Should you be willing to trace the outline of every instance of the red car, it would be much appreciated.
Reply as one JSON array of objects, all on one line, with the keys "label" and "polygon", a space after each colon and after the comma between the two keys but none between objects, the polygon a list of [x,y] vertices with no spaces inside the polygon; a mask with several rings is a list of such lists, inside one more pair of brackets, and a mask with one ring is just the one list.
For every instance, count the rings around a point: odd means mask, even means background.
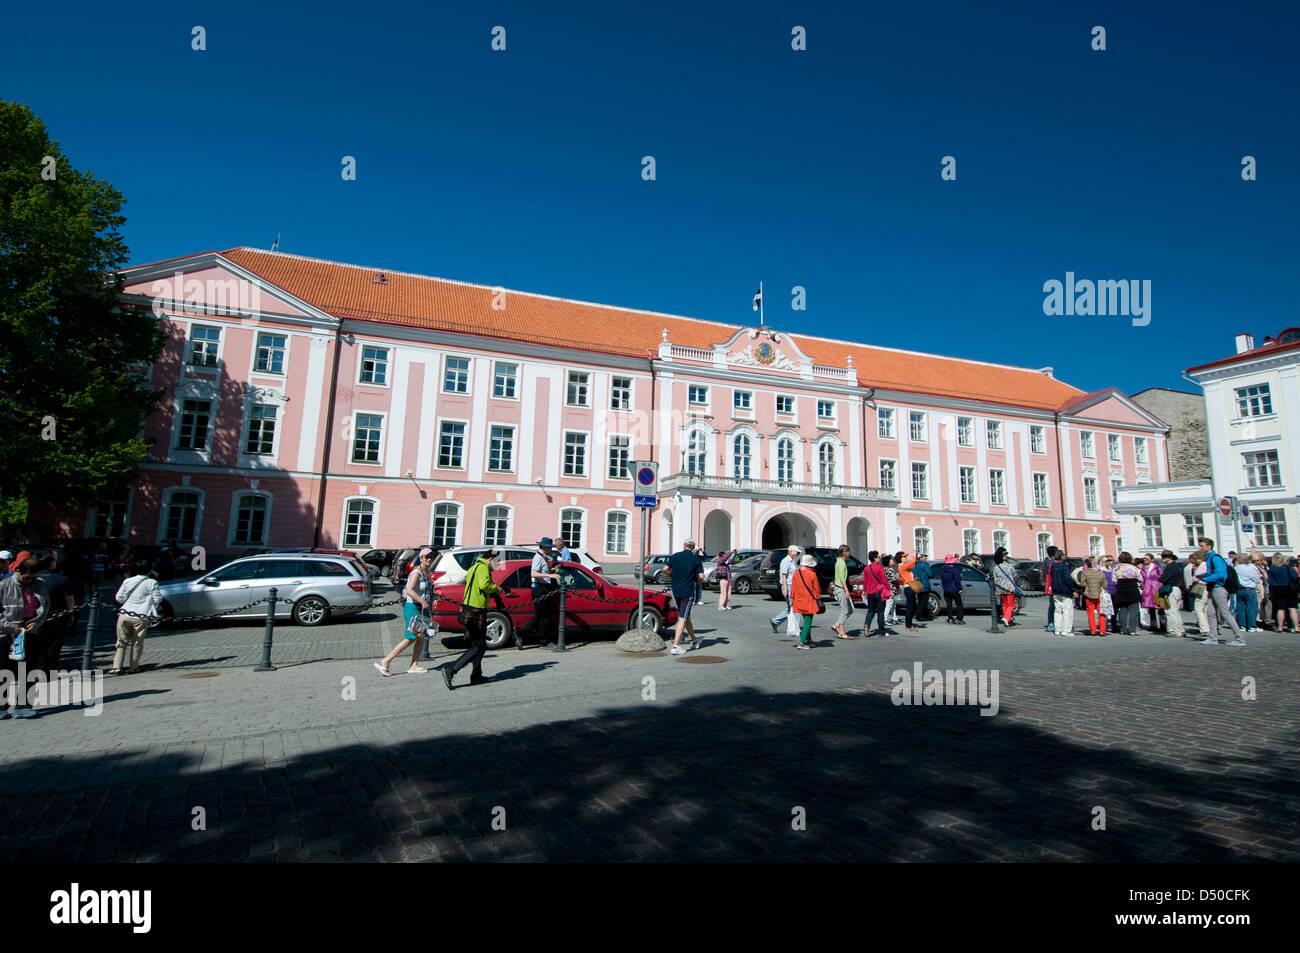
[{"label": "red car", "polygon": [[[575,562],[560,563],[559,572],[568,590],[566,596],[566,639],[584,640],[594,633],[622,632],[635,626],[638,592],[635,587],[618,585]],[[531,604],[531,560],[504,561],[491,578],[503,591],[488,599],[487,648],[497,649],[512,642],[516,629],[527,631],[533,624],[534,610]],[[675,625],[677,619],[676,606],[669,594],[646,589],[642,625],[657,632],[666,625]],[[459,584],[437,587],[437,593],[444,597],[434,608],[433,616],[442,632],[464,632],[456,617],[465,587]]]}]

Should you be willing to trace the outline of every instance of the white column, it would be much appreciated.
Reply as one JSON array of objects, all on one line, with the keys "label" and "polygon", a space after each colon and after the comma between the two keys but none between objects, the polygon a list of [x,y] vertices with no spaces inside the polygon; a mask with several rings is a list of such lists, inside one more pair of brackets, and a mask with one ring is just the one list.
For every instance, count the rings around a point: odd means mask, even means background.
[{"label": "white column", "polygon": [[300,472],[311,472],[315,470],[316,449],[322,415],[321,406],[325,388],[333,385],[325,379],[326,360],[330,339],[323,335],[312,335],[309,339],[309,355],[300,434],[297,468]]},{"label": "white column", "polygon": [[384,476],[397,477],[402,475],[401,465],[403,443],[406,436],[406,407],[412,358],[412,353],[405,349],[395,349],[393,365],[394,371],[390,384],[388,413],[385,422]]}]

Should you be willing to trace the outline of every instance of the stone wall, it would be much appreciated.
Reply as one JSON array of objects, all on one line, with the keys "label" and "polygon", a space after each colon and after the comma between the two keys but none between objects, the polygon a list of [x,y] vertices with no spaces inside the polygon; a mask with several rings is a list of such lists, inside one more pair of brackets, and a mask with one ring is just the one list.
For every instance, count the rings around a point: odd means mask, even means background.
[{"label": "stone wall", "polygon": [[1153,388],[1132,395],[1131,399],[1170,426],[1168,444],[1171,482],[1210,478],[1211,474],[1203,395],[1196,393],[1190,393],[1159,388]]}]

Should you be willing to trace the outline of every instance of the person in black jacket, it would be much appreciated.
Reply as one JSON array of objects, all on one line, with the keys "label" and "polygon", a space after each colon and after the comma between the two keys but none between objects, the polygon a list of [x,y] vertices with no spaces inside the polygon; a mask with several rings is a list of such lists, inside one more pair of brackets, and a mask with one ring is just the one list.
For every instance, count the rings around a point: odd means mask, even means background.
[{"label": "person in black jacket", "polygon": [[1064,550],[1057,549],[1050,563],[1049,579],[1052,593],[1052,601],[1055,605],[1055,630],[1057,634],[1068,637],[1075,636],[1073,621],[1074,605],[1074,595],[1076,588]]},{"label": "person in black jacket", "polygon": [[1046,552],[1048,557],[1042,562],[1041,571],[1046,590],[1049,596],[1048,603],[1047,623],[1044,630],[1051,632],[1055,632],[1055,600],[1052,596],[1050,584],[1050,575],[1052,563],[1059,551],[1056,546],[1048,546]]},{"label": "person in black jacket", "polygon": [[1183,566],[1172,551],[1164,550],[1160,557],[1164,565],[1159,581],[1160,588],[1158,592],[1168,598],[1169,606],[1165,613],[1167,627],[1164,634],[1170,637],[1185,637],[1185,628],[1182,616],[1182,607],[1185,601]]}]

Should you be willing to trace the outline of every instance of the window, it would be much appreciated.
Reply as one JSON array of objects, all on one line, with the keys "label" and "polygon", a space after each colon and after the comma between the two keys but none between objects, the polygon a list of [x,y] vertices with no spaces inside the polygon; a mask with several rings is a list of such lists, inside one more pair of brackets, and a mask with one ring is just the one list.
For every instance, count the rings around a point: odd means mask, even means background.
[{"label": "window", "polygon": [[1279,454],[1277,450],[1270,450],[1243,454],[1246,479],[1247,488],[1274,486],[1281,486]]},{"label": "window", "polygon": [[359,382],[380,385],[387,385],[388,353],[388,348],[373,346],[363,346]]},{"label": "window", "polygon": [[245,450],[246,454],[271,455],[273,451],[277,412],[275,406],[258,404],[251,407],[249,413],[249,420]]},{"label": "window", "polygon": [[286,335],[266,333],[258,333],[255,363],[255,371],[279,375],[283,373],[284,354],[286,341]]},{"label": "window", "polygon": [[1238,418],[1269,415],[1273,413],[1271,402],[1270,388],[1268,384],[1262,384],[1236,389]]},{"label": "window", "polygon": [[819,400],[817,402],[817,415],[820,420],[834,420],[834,402],[829,400]]},{"label": "window", "polygon": [[1000,548],[1009,550],[1010,544],[1010,535],[1008,531],[1002,530],[997,530],[993,532],[993,545],[995,551]]},{"label": "window", "polygon": [[509,524],[509,508],[501,505],[493,505],[486,508],[485,513],[483,545],[492,546],[503,546],[507,543]]},{"label": "window", "polygon": [[631,410],[632,379],[630,377],[614,376],[611,379],[611,387],[610,408],[614,410]]},{"label": "window", "polygon": [[1144,548],[1153,549],[1163,548],[1162,536],[1161,517],[1157,515],[1146,515],[1142,517],[1144,537]]},{"label": "window", "polygon": [[1094,434],[1090,431],[1080,431],[1080,441],[1082,457],[1085,459],[1095,459]]},{"label": "window", "polygon": [[581,433],[565,432],[564,464],[564,475],[571,477],[585,477],[587,473],[586,459],[587,451],[587,434]]},{"label": "window", "polygon": [[785,483],[793,482],[794,470],[794,442],[789,438],[782,438],[778,443],[777,465],[779,481]]},{"label": "window", "polygon": [[973,418],[969,417],[957,417],[957,426],[958,446],[971,447],[974,445],[973,436]]},{"label": "window", "polygon": [[569,371],[567,376],[566,403],[570,406],[589,406],[589,400],[588,395],[590,374],[586,372]]},{"label": "window", "polygon": [[347,502],[345,513],[345,524],[343,545],[347,547],[360,546],[368,548],[372,546],[375,512],[375,501],[366,499],[354,499]]},{"label": "window", "polygon": [[1118,493],[1120,489],[1124,484],[1122,479],[1110,479],[1112,505],[1118,503]]},{"label": "window", "polygon": [[612,479],[630,479],[630,437],[616,435],[609,438],[608,477]]},{"label": "window", "polygon": [[517,379],[517,364],[506,362],[495,362],[493,373],[493,398],[515,399],[517,395],[516,391]]},{"label": "window", "polygon": [[515,428],[511,426],[501,426],[495,425],[490,428],[489,443],[488,469],[497,472],[508,472],[513,471],[513,444]]},{"label": "window", "polygon": [[683,468],[685,473],[702,475],[706,472],[707,456],[707,439],[704,434],[696,430],[688,432],[683,460]]},{"label": "window", "polygon": [[836,464],[834,446],[828,443],[823,443],[819,448],[819,483],[823,486],[833,486],[836,482],[835,476]]},{"label": "window", "polygon": [[241,494],[236,496],[236,524],[233,544],[237,546],[263,545],[265,541],[266,520],[268,504],[267,498],[259,494]]},{"label": "window", "polygon": [[979,531],[975,529],[965,529],[962,533],[962,544],[963,548],[962,552],[967,554],[979,552]]},{"label": "window", "polygon": [[210,419],[211,401],[185,399],[182,403],[182,409],[177,441],[177,449],[196,451],[206,450]]},{"label": "window", "polygon": [[111,500],[100,500],[95,503],[95,514],[93,535],[101,537],[124,537],[128,502],[125,498]]},{"label": "window", "polygon": [[1030,445],[1031,453],[1040,454],[1045,454],[1045,428],[1040,425],[1030,425]]},{"label": "window", "polygon": [[168,539],[175,538],[178,542],[191,543],[196,542],[196,527],[199,510],[199,493],[187,491],[178,491],[171,494],[168,504],[166,525]]},{"label": "window", "polygon": [[1005,480],[1005,471],[1001,469],[990,469],[989,474],[990,500],[990,505],[1006,506]]},{"label": "window", "polygon": [[751,438],[745,434],[737,434],[733,440],[733,474],[736,479],[749,479],[751,475]]},{"label": "window", "polygon": [[215,367],[217,363],[220,337],[220,327],[193,325],[190,330],[190,343],[188,363],[193,366]]},{"label": "window", "polygon": [[928,465],[924,463],[911,463],[912,494],[914,498],[923,500],[928,499]]},{"label": "window", "polygon": [[464,394],[468,392],[470,362],[468,358],[452,357],[448,356],[445,361],[443,392]]},{"label": "window", "polygon": [[688,390],[688,400],[691,405],[696,406],[706,406],[708,403],[708,387],[701,385],[689,385]]},{"label": "window", "polygon": [[752,414],[753,408],[752,403],[753,397],[752,392],[738,390],[733,392],[733,411],[738,414],[747,415]]},{"label": "window", "polygon": [[1118,461],[1122,460],[1121,440],[1119,435],[1115,434],[1107,434],[1108,450],[1108,458],[1113,461]]},{"label": "window", "polygon": [[1284,510],[1258,510],[1253,512],[1252,516],[1255,526],[1255,539],[1259,545],[1271,547],[1284,547],[1289,546]]},{"label": "window", "polygon": [[795,414],[795,402],[794,397],[787,395],[777,395],[776,400],[776,412],[778,415],[791,416]]},{"label": "window", "polygon": [[929,559],[930,551],[931,530],[927,527],[919,527],[914,530],[914,551],[918,559]]},{"label": "window", "polygon": [[1183,518],[1186,542],[1186,546],[1193,549],[1197,548],[1198,540],[1206,536],[1203,515],[1184,514]]},{"label": "window", "polygon": [[380,463],[380,447],[383,416],[376,414],[357,414],[355,434],[353,444],[352,463]]},{"label": "window", "polygon": [[1089,553],[1089,557],[1101,557],[1104,553],[1103,538],[1099,535],[1091,535],[1088,537]]},{"label": "window", "polygon": [[1044,532],[1037,535],[1038,560],[1045,560],[1047,557],[1047,548],[1052,545],[1052,535]]},{"label": "window", "polygon": [[1145,465],[1148,463],[1147,452],[1147,440],[1144,438],[1135,438],[1134,444],[1135,450],[1135,460],[1138,465]]},{"label": "window", "polygon": [[436,547],[448,547],[455,546],[458,536],[460,508],[457,504],[444,502],[435,504],[433,514],[432,545]]},{"label": "window", "polygon": [[1050,504],[1048,480],[1048,475],[1044,473],[1033,473],[1033,490],[1034,504],[1035,508],[1045,509],[1049,508]]},{"label": "window", "polygon": [[561,511],[560,518],[560,527],[559,538],[566,545],[572,549],[581,549],[583,545],[584,514],[582,510],[573,508],[566,508]]},{"label": "window", "polygon": [[1001,421],[986,421],[986,443],[988,449],[1001,450],[1003,446]]},{"label": "window", "polygon": [[882,489],[896,490],[896,460],[881,459],[879,462],[879,484]]},{"label": "window", "polygon": [[895,419],[895,411],[891,408],[879,408],[877,411],[878,423],[878,437],[886,439],[893,439],[895,435],[894,423]]},{"label": "window", "polygon": [[465,432],[465,423],[444,421],[440,427],[438,467],[457,469],[463,468],[463,455]]},{"label": "window", "polygon": [[964,467],[959,467],[960,499],[961,503],[977,503],[976,479],[976,472],[974,467]]},{"label": "window", "polygon": [[1085,510],[1089,512],[1099,512],[1100,508],[1099,504],[1097,479],[1093,477],[1084,477],[1083,482]]},{"label": "window", "polygon": [[628,514],[620,512],[608,512],[606,523],[606,538],[605,549],[608,554],[628,554],[628,527],[629,521]]},{"label": "window", "polygon": [[910,440],[916,442],[926,442],[925,413],[917,411],[909,411]]}]

